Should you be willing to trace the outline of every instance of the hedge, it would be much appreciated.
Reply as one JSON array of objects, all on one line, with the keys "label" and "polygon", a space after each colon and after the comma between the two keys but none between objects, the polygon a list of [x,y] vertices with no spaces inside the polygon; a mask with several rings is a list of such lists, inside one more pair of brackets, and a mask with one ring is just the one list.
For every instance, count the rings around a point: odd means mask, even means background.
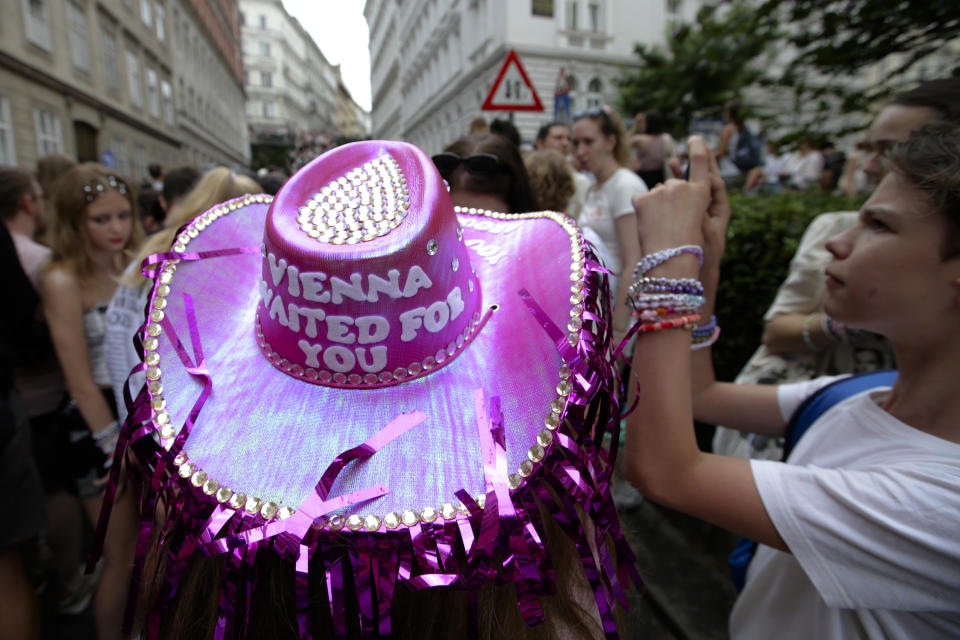
[{"label": "hedge", "polygon": [[733,380],[760,343],[763,327],[763,317],[788,271],[789,263],[809,222],[817,215],[824,212],[857,210],[866,198],[852,198],[812,189],[804,191],[786,191],[772,195],[756,195],[730,194],[732,215],[729,227],[716,310],[716,314],[722,327],[722,336],[713,349],[713,359],[718,380]]}]

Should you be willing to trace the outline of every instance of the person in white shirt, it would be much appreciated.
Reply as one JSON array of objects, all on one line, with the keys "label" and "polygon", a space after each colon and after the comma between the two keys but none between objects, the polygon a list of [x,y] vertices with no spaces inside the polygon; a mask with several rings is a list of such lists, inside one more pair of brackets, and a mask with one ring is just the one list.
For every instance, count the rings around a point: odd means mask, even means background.
[{"label": "person in white shirt", "polygon": [[628,278],[620,278],[622,269],[635,263],[639,257],[638,249],[633,241],[621,244],[620,239],[636,237],[636,223],[631,200],[633,195],[647,191],[646,185],[634,172],[627,168],[630,160],[628,142],[619,116],[607,105],[574,115],[573,134],[574,151],[579,167],[595,175],[596,181],[587,192],[585,203],[577,221],[580,227],[594,230],[610,252],[611,261],[606,266],[619,281],[610,283],[614,294],[614,336],[623,335],[628,324],[629,310],[624,303],[627,292]]},{"label": "person in white shirt", "polygon": [[800,143],[797,151],[788,158],[786,169],[789,175],[788,184],[797,189],[804,189],[812,185],[818,185],[819,183],[824,163],[823,157],[819,151],[815,149],[810,141],[805,140]]},{"label": "person in white shirt", "polygon": [[731,638],[954,638],[960,636],[960,471],[960,396],[956,392],[960,346],[960,131],[960,126],[939,122],[919,128],[888,155],[893,167],[861,210],[857,224],[826,242],[833,259],[826,268],[825,313],[850,326],[885,335],[892,342],[900,369],[894,386],[866,391],[838,403],[815,421],[786,462],[723,457],[698,451],[691,426],[694,419],[774,436],[781,435],[793,410],[830,379],[779,387],[716,382],[707,348],[685,357],[694,339],[707,347],[716,336],[671,328],[709,324],[730,211],[719,169],[701,139],[691,139],[691,181],[673,181],[635,200],[644,274],[635,303],[642,310],[647,302],[643,287],[660,279],[701,278],[707,302],[694,314],[641,317],[641,332],[634,353],[634,388],[639,389],[636,410],[627,419],[625,474],[648,498],[760,542],[729,623]]}]

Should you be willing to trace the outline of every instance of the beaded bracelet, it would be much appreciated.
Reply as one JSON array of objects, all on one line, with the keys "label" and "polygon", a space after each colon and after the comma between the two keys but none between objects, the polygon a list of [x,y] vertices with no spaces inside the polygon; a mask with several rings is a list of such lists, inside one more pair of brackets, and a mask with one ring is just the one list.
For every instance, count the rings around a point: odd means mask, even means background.
[{"label": "beaded bracelet", "polygon": [[694,245],[684,245],[682,246],[668,249],[660,251],[644,256],[637,264],[634,270],[633,276],[635,280],[653,268],[665,262],[671,258],[687,253],[698,256],[699,266],[702,267],[703,263],[703,252],[701,247]]},{"label": "beaded bracelet", "polygon": [[641,294],[628,299],[633,309],[659,308],[663,306],[695,309],[705,304],[706,300],[702,295],[680,294]]},{"label": "beaded bracelet", "polygon": [[651,322],[672,316],[696,313],[696,308],[668,308],[662,307],[655,309],[634,310],[631,314],[633,318],[637,318],[643,322]]},{"label": "beaded bracelet", "polygon": [[813,341],[810,334],[811,326],[818,312],[814,312],[807,315],[804,320],[801,335],[804,343],[811,352],[819,351],[819,349]]},{"label": "beaded bracelet", "polygon": [[700,339],[694,338],[690,347],[692,351],[698,350],[712,346],[719,338],[721,331],[720,326],[715,326],[708,337]]},{"label": "beaded bracelet", "polygon": [[699,326],[693,330],[692,336],[694,340],[701,339],[706,339],[711,336],[718,325],[717,319],[715,315],[711,315],[709,323]]},{"label": "beaded bracelet", "polygon": [[835,320],[826,314],[821,312],[820,317],[821,328],[824,334],[834,342],[845,343],[849,342],[849,336],[844,324]]},{"label": "beaded bracelet", "polygon": [[673,328],[681,328],[691,330],[695,328],[697,323],[700,319],[700,314],[694,314],[686,315],[655,322],[648,322],[640,323],[636,328],[636,333],[644,333]]},{"label": "beaded bracelet", "polygon": [[699,280],[692,278],[678,278],[649,277],[643,276],[634,281],[628,289],[628,294],[635,295],[642,293],[669,293],[703,295],[703,285]]}]

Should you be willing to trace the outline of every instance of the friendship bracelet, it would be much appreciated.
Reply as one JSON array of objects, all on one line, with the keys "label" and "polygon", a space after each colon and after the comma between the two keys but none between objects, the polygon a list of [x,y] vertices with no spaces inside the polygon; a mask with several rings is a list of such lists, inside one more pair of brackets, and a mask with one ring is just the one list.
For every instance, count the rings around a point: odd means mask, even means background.
[{"label": "friendship bracelet", "polygon": [[810,332],[812,323],[819,312],[814,312],[807,315],[804,320],[801,334],[804,343],[811,352],[817,352],[819,349],[812,340]]},{"label": "friendship bracelet", "polygon": [[703,266],[703,252],[701,247],[694,245],[684,245],[682,246],[663,250],[644,256],[637,264],[634,270],[633,276],[635,280],[653,268],[663,263],[672,258],[686,253],[696,255],[698,258],[700,268]]},{"label": "friendship bracelet", "polygon": [[692,314],[655,322],[648,322],[639,324],[636,328],[636,333],[645,333],[659,331],[663,329],[680,328],[692,330],[700,319],[700,314]]},{"label": "friendship bracelet", "polygon": [[696,313],[696,308],[668,308],[663,307],[655,309],[636,310],[632,312],[631,316],[645,322],[653,322],[671,316]]},{"label": "friendship bracelet", "polygon": [[721,329],[719,326],[715,326],[710,336],[704,339],[699,339],[701,340],[694,339],[690,347],[692,351],[703,349],[712,346],[717,341],[721,333]]}]

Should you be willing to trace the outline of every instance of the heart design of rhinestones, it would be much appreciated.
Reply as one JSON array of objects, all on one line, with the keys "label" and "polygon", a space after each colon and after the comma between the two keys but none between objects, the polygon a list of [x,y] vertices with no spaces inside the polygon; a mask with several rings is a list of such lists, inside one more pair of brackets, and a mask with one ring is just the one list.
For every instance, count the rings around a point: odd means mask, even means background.
[{"label": "heart design of rhinestones", "polygon": [[397,162],[390,156],[386,154],[351,170],[345,175],[327,184],[298,210],[297,220],[302,231],[319,242],[334,244],[353,244],[370,241],[388,234],[400,224],[409,211],[409,191],[403,174]]}]

